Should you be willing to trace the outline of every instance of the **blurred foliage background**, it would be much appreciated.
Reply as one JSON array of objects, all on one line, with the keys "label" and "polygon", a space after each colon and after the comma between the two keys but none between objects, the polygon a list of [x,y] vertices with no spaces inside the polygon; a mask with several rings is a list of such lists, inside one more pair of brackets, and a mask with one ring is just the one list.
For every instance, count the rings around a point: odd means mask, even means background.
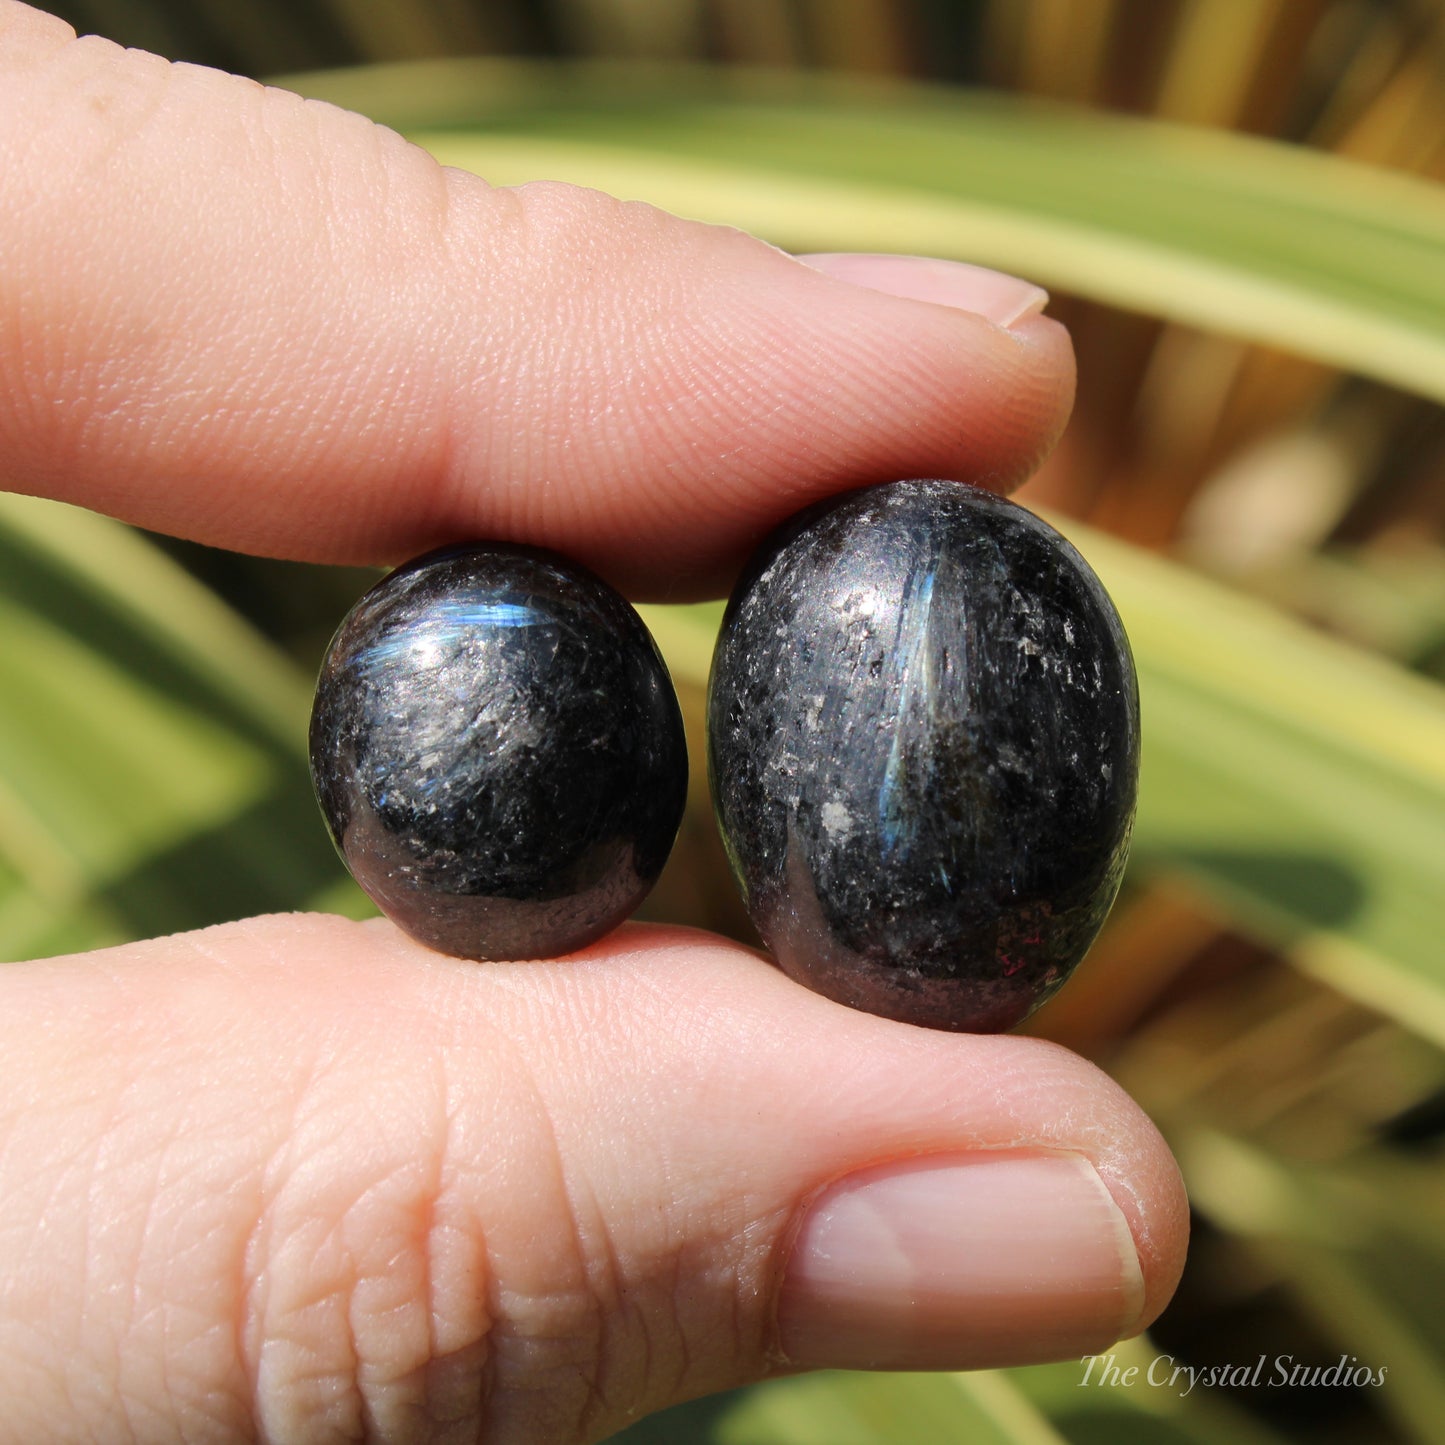
[{"label": "blurred foliage background", "polygon": [[[1080,1365],[940,1376],[829,1375],[773,1383],[676,1410],[628,1431],[628,1440],[771,1445],[945,1445],[950,1442],[1440,1441],[1445,1430],[1445,425],[1445,9],[1430,0],[111,0],[49,6],[83,31],[287,84],[371,114],[495,181],[569,178],[754,231],[787,248],[919,250],[1003,266],[1048,284],[1079,350],[1079,408],[1060,449],[1021,495],[1071,534],[1119,600],[1140,664],[1146,752],[1137,845],[1123,897],[1085,968],[1029,1026],[1096,1059],[1150,1109],[1181,1159],[1196,1211],[1192,1258],[1176,1301],[1146,1338],[1119,1348],[1117,1364],[1266,1365],[1255,1384],[1083,1386]],[[87,947],[270,909],[367,906],[340,872],[313,807],[302,750],[312,677],[326,638],[369,576],[208,552],[30,499],[0,496],[0,953],[10,958]],[[684,834],[647,912],[746,935],[697,767]],[[648,611],[677,679],[700,760],[701,699],[717,608]],[[1383,1386],[1270,1385],[1276,1358],[1387,1371]]]}]

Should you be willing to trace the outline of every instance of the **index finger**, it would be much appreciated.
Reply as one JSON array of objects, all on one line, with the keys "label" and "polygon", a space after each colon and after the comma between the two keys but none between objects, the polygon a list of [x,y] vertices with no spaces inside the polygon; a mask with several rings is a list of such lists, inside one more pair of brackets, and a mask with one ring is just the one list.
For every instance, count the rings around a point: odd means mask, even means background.
[{"label": "index finger", "polygon": [[569,186],[488,187],[359,116],[216,72],[123,50],[10,0],[0,0],[0,452],[7,486],[96,508],[156,529],[239,550],[333,562],[392,562],[448,539],[483,536],[555,545],[638,595],[715,593],[761,531],[810,500],[847,487],[914,474],[966,478],[1004,489],[1028,475],[1060,431],[1072,394],[1072,359],[1063,329],[1037,315],[1038,288],[973,268],[877,258],[821,258],[809,267],[754,239]]}]

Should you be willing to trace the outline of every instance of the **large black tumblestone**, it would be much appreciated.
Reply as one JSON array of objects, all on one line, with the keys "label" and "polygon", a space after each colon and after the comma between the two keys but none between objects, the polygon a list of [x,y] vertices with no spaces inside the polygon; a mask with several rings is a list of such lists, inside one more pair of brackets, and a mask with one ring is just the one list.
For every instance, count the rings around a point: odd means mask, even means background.
[{"label": "large black tumblestone", "polygon": [[686,795],[686,748],[679,706],[661,658],[639,616],[619,594],[578,565],[544,551],[503,544],[459,546],[426,555],[391,573],[356,603],[331,643],[319,679],[310,732],[311,772],[326,821],[347,867],[384,913],[419,941],[452,955],[482,959],[553,957],[577,949],[607,932],[634,911],[660,873],[679,826]]},{"label": "large black tumblestone", "polygon": [[709,761],[715,806],[733,868],[758,931],[788,975],[835,999],[889,1017],[951,1030],[995,1031],[1014,1026],[1061,986],[1097,934],[1120,885],[1135,806],[1139,750],[1137,687],[1127,635],[1098,579],[1072,546],[1031,512],[981,489],[943,481],[911,481],[856,491],[802,513],[767,540],[746,568],[728,605],[709,686]]}]

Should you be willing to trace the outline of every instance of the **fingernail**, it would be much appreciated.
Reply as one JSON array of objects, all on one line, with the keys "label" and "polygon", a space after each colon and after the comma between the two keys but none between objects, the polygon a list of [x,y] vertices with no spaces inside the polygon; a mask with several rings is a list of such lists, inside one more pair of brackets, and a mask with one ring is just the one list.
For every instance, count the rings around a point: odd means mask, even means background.
[{"label": "fingernail", "polygon": [[958,308],[983,317],[1004,329],[1043,311],[1049,299],[1047,291],[1031,282],[980,266],[934,258],[899,255],[851,253],[822,253],[796,256],[799,261],[830,276],[883,293]]},{"label": "fingernail", "polygon": [[885,1166],[844,1180],[825,1191],[810,1209],[795,1242],[780,1296],[780,1349],[799,1368],[966,1369],[1057,1360],[1094,1352],[1120,1339],[1140,1317],[1145,1296],[1141,1271],[1128,1223],[1088,1159],[1065,1153],[982,1153]]}]

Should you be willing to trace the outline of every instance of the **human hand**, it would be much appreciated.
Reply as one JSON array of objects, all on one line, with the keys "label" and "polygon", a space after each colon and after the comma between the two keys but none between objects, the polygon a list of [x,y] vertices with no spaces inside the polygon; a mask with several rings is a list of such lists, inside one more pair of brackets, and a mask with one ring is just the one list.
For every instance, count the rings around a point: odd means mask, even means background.
[{"label": "human hand", "polygon": [[[1087,1354],[1145,1326],[1167,1302],[1182,1263],[1187,1213],[1177,1172],[1153,1126],[1105,1075],[1063,1050],[1031,1038],[946,1036],[852,1012],[798,988],[745,948],[681,928],[630,926],[568,960],[480,965],[429,954],[384,923],[287,915],[0,972],[0,1439],[585,1442],[671,1402],[782,1371],[822,1365],[967,1368]],[[517,537],[570,552],[639,597],[715,594],[765,527],[821,495],[867,481],[928,474],[1015,484],[1039,461],[1064,421],[1073,385],[1068,343],[1030,286],[966,268],[859,257],[798,263],[749,238],[552,184],[493,191],[355,116],[241,81],[82,40],[42,13],[0,0],[0,447],[7,483],[219,545],[321,561],[394,561],[454,537]]]}]

